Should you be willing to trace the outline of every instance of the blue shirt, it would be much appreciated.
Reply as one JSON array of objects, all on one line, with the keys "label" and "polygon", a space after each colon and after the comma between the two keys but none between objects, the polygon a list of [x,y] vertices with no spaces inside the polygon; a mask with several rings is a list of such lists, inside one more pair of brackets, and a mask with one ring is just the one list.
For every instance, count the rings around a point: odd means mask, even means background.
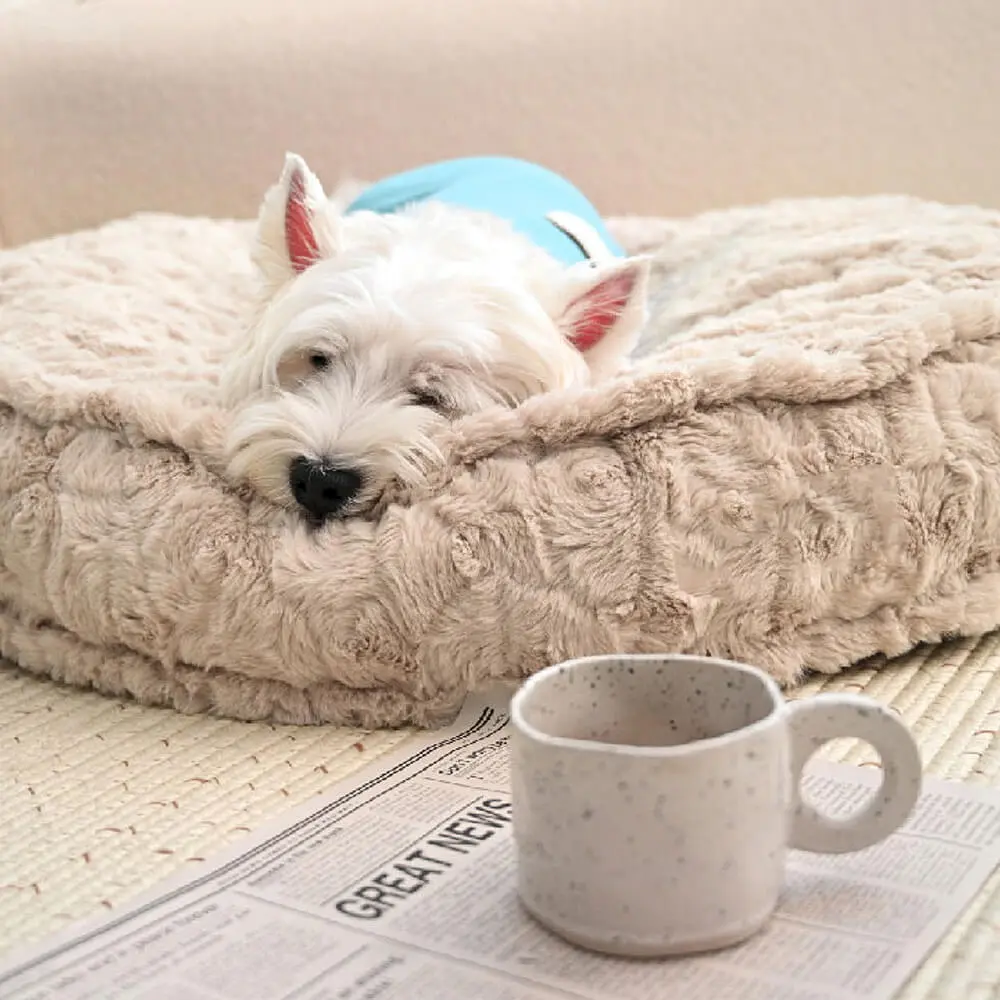
[{"label": "blue shirt", "polygon": [[536,164],[509,157],[470,157],[444,161],[416,168],[375,182],[347,207],[347,213],[365,210],[383,214],[393,213],[408,205],[425,200],[434,200],[469,209],[486,212],[509,221],[515,229],[558,260],[569,266],[588,259],[579,244],[547,218],[548,212],[559,211],[570,213],[584,220],[594,228],[611,254],[624,258],[624,252],[608,232],[596,210],[577,188],[555,173]]}]

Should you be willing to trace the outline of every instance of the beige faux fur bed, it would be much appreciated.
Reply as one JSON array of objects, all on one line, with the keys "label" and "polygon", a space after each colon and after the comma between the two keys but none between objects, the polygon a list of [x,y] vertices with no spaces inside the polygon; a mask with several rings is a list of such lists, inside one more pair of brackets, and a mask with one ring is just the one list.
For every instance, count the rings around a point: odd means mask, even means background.
[{"label": "beige faux fur bed", "polygon": [[520,676],[563,657],[611,649],[708,651],[756,662],[788,682],[808,670],[835,671],[876,651],[892,655],[947,634],[983,632],[1000,623],[1000,213],[900,199],[791,202],[682,221],[620,220],[615,229],[628,245],[659,248],[654,314],[642,377],[581,394],[536,398],[517,411],[482,414],[455,426],[445,443],[448,458],[421,495],[403,496],[377,524],[355,520],[312,533],[262,502],[226,487],[214,472],[225,415],[214,406],[216,371],[228,340],[239,333],[252,297],[247,224],[148,216],[0,253],[0,654],[39,674],[192,711],[292,721],[431,724],[451,710],[470,685],[490,676]]}]

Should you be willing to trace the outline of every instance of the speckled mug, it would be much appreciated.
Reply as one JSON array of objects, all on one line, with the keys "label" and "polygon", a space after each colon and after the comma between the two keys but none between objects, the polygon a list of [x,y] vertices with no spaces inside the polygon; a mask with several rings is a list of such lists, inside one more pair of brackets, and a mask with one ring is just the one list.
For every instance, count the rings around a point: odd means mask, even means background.
[{"label": "speckled mug", "polygon": [[[757,668],[717,659],[674,654],[588,657],[551,667],[529,678],[512,699],[511,768],[519,893],[525,907],[542,923],[572,943],[619,956],[662,956],[702,951],[734,944],[762,929],[774,911],[782,886],[787,848],[830,853],[854,852],[884,839],[905,821],[921,793],[922,767],[916,744],[904,724],[877,702],[855,695],[825,695],[787,704],[775,682]],[[800,797],[802,767],[817,748],[837,737],[859,737],[874,746],[883,761],[883,782],[878,792],[856,814],[837,819],[821,815]]]}]

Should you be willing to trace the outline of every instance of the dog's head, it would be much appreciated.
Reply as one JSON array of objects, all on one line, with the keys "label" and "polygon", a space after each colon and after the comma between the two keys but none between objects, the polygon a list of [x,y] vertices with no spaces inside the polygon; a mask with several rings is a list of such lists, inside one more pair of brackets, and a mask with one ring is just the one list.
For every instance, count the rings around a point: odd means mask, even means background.
[{"label": "dog's head", "polygon": [[645,313],[646,261],[609,259],[566,269],[500,220],[429,201],[393,214],[340,213],[300,157],[289,156],[279,183],[268,192],[259,215],[255,259],[263,280],[264,299],[258,319],[234,352],[222,379],[226,401],[235,411],[228,447],[230,473],[272,500],[318,519],[357,514],[371,508],[389,481],[418,482],[424,459],[434,454],[433,430],[442,423],[492,405],[515,405],[531,395],[609,377],[622,367],[637,340]]}]

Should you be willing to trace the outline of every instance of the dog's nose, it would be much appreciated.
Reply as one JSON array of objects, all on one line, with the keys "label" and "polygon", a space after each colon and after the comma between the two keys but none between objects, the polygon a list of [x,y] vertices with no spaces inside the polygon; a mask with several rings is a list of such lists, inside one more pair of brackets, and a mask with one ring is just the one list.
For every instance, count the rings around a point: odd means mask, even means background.
[{"label": "dog's nose", "polygon": [[338,514],[361,490],[362,476],[356,470],[333,467],[321,461],[301,456],[292,461],[289,472],[289,482],[292,494],[299,505],[311,516],[322,519]]}]

